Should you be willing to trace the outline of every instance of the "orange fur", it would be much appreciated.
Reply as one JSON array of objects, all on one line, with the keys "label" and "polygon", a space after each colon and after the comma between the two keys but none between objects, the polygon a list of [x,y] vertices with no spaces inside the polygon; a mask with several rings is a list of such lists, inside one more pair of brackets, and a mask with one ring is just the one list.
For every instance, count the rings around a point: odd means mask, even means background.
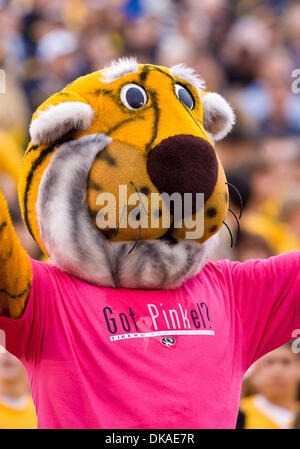
[{"label": "orange fur", "polygon": [[28,255],[21,245],[12,224],[6,201],[0,189],[0,314],[6,316],[16,319],[21,316],[25,308],[27,300],[29,296],[32,280],[32,267]]}]

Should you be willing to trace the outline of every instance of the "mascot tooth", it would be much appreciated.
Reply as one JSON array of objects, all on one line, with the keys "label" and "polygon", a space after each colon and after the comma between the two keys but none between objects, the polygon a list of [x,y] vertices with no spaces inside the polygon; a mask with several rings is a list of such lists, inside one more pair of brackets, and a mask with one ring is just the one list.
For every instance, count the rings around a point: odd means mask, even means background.
[{"label": "mascot tooth", "polygon": [[33,115],[30,130],[31,141],[25,153],[19,184],[19,199],[24,221],[29,231],[49,259],[49,264],[32,260],[22,247],[15,233],[4,197],[0,190],[0,328],[5,332],[7,349],[24,363],[29,377],[40,428],[170,428],[235,427],[242,376],[249,366],[265,353],[290,340],[293,329],[299,328],[299,251],[263,260],[245,262],[209,261],[228,210],[229,192],[222,164],[215,150],[215,143],[229,133],[236,119],[231,107],[219,94],[205,91],[205,81],[192,69],[181,64],[169,68],[148,64],[140,64],[132,57],[114,62],[111,66],[77,79],[44,102]]}]

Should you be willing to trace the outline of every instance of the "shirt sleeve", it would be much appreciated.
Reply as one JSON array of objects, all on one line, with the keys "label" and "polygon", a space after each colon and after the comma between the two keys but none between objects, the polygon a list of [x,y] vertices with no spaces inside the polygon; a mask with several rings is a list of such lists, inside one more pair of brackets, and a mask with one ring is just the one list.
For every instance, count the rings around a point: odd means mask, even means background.
[{"label": "shirt sleeve", "polygon": [[236,262],[228,262],[226,277],[229,281],[229,288],[241,327],[244,365],[246,369],[256,360],[268,352],[288,342],[297,336],[297,329],[300,329],[300,250],[261,260],[250,260],[244,263]]},{"label": "shirt sleeve", "polygon": [[21,318],[15,319],[4,317],[0,317],[0,344],[6,348],[10,352],[22,361],[38,361],[42,348],[43,337],[45,325],[45,320],[49,313],[50,296],[53,289],[52,285],[53,281],[51,274],[51,266],[45,263],[31,260],[33,271],[33,280],[29,298],[27,302],[25,310]]}]

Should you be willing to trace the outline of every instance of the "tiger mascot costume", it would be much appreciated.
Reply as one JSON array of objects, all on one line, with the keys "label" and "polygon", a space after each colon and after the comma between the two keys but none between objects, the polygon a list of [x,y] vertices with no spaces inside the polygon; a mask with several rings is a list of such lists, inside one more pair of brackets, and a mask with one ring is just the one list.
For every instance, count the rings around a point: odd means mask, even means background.
[{"label": "tiger mascot costume", "polygon": [[[21,360],[26,368],[41,428],[229,428],[235,426],[243,374],[257,358],[295,337],[292,330],[300,328],[299,289],[299,251],[263,260],[252,260],[242,263],[225,260],[212,263],[208,259],[228,210],[228,186],[221,163],[214,149],[214,143],[229,132],[234,122],[234,114],[228,103],[218,94],[205,91],[205,83],[193,70],[181,64],[168,68],[147,64],[141,65],[131,58],[117,61],[107,68],[79,78],[44,102],[34,114],[30,128],[31,141],[25,154],[19,182],[19,198],[24,221],[30,233],[50,260],[48,264],[30,259],[16,236],[4,197],[0,192],[0,327],[7,349]],[[188,210],[191,221],[200,211],[204,220],[201,232],[193,238],[186,236],[194,229],[189,221],[175,221],[176,210],[171,203],[149,201],[154,194],[180,195],[182,212]],[[163,219],[163,212],[167,207],[171,219],[168,225]],[[116,217],[105,223],[105,215],[114,211]],[[201,193],[202,203],[196,202],[197,193]],[[155,226],[145,225],[151,219],[155,220]]]}]

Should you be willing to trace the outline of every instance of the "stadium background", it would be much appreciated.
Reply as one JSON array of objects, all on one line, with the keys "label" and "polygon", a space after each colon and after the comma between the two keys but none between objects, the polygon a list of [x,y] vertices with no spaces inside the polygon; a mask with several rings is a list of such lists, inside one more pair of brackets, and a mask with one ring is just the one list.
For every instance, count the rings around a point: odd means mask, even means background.
[{"label": "stadium background", "polygon": [[[56,0],[0,0],[0,68],[6,72],[6,93],[0,95],[0,183],[6,196],[17,232],[23,244],[32,257],[40,259],[41,253],[22,224],[17,197],[17,180],[23,153],[28,139],[28,126],[31,114],[40,103],[78,76],[101,68],[120,56],[136,56],[139,62],[147,62],[169,66],[182,62],[195,68],[207,82],[208,90],[219,92],[233,105],[237,116],[237,124],[233,132],[216,147],[224,165],[228,180],[238,188],[243,198],[244,208],[240,222],[241,232],[237,245],[231,248],[229,235],[226,228],[222,229],[221,243],[213,259],[228,258],[242,261],[252,258],[262,258],[300,248],[300,95],[292,87],[294,69],[300,69],[300,2],[277,0],[262,1],[248,0]],[[16,362],[1,354],[0,359],[0,428],[5,427],[1,399],[9,384],[14,396],[27,394],[28,388],[21,369],[7,381],[7,372]],[[259,390],[259,382],[254,382],[254,367],[245,382],[243,394],[251,394]],[[240,199],[232,189],[230,207],[238,216],[240,211]],[[232,213],[226,218],[235,240],[237,236],[237,224]],[[11,428],[19,425],[16,415],[12,413],[9,420]],[[289,391],[295,391],[295,380]]]}]

